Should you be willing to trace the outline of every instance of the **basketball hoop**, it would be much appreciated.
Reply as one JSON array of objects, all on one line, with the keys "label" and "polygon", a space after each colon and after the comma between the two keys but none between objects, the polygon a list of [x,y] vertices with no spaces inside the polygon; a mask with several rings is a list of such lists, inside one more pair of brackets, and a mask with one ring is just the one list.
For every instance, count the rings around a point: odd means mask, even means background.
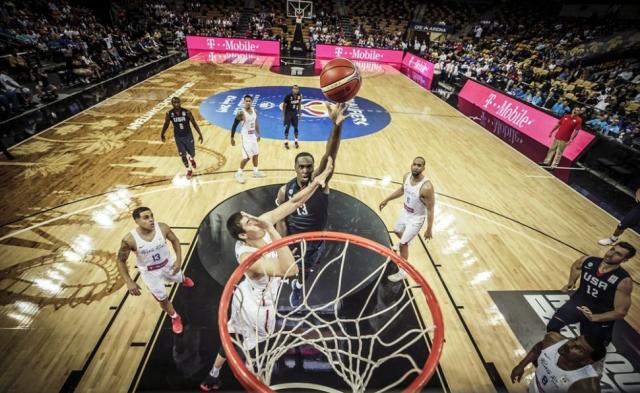
[{"label": "basketball hoop", "polygon": [[[307,383],[303,380],[276,384],[271,383],[274,367],[281,357],[296,348],[306,348],[325,357],[332,371],[340,377],[352,392],[364,392],[375,373],[389,361],[407,363],[408,371],[400,370],[398,379],[379,389],[383,391],[408,383],[411,376],[416,378],[404,388],[404,392],[419,392],[434,374],[443,348],[444,336],[443,318],[436,297],[424,278],[405,260],[383,245],[356,235],[336,232],[309,232],[286,237],[260,248],[236,268],[225,286],[220,303],[218,318],[221,341],[230,366],[234,374],[247,391],[267,393],[279,389],[299,389],[332,392],[337,390],[327,386]],[[304,255],[309,242],[324,241],[330,251],[323,251],[324,256],[331,254],[331,258],[320,259],[315,278],[307,285],[303,282],[301,303],[283,312],[277,301],[287,280],[266,280],[278,287],[262,289],[262,304],[265,292],[277,293],[275,300],[276,327],[268,330],[265,324],[244,331],[245,336],[262,329],[262,337],[257,337],[258,344],[248,350],[238,335],[229,333],[229,307],[238,301],[236,292],[246,270],[264,255],[281,248],[296,244],[301,251],[300,263],[305,267]],[[394,286],[393,300],[376,303],[381,291],[388,291],[391,284],[386,281],[387,266],[394,264],[407,272],[416,284],[406,285],[400,293]],[[402,315],[410,310],[416,299],[424,299],[430,313],[430,321],[421,321],[415,326],[403,326]],[[369,268],[363,277],[345,289],[342,285],[355,275],[345,262],[348,256],[364,255],[366,259],[351,262],[366,263]],[[429,341],[428,332],[434,333],[428,357],[417,361],[407,353],[410,349]],[[331,298],[316,305],[310,300],[321,291],[329,292]],[[340,305],[347,304],[356,310],[345,317]],[[329,271],[336,275],[330,283],[325,280]],[[335,294],[325,288],[330,284],[338,288]],[[326,316],[332,312],[336,314],[332,319]],[[360,299],[363,305],[353,303]],[[295,376],[303,378],[305,373]]]}]

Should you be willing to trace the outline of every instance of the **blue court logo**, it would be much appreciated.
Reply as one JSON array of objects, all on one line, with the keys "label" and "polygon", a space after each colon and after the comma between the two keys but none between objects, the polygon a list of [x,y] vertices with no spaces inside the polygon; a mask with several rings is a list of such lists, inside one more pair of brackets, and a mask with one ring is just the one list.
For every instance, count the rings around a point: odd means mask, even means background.
[{"label": "blue court logo", "polygon": [[[252,95],[254,99],[253,104],[258,114],[258,119],[262,138],[283,139],[284,133],[282,102],[285,96],[291,92],[291,86],[269,86],[261,87],[244,88],[226,91],[209,97],[200,105],[200,114],[211,123],[224,129],[230,130],[236,113],[242,107],[244,95]],[[332,123],[328,116],[324,103],[326,99],[320,89],[300,87],[303,98],[299,126],[299,140],[304,141],[327,141],[332,127]],[[382,106],[361,97],[357,97],[348,103],[347,113],[351,116],[343,124],[342,138],[346,139],[360,137],[380,131],[390,123],[390,114]],[[289,131],[290,138],[293,138],[293,125]]]}]

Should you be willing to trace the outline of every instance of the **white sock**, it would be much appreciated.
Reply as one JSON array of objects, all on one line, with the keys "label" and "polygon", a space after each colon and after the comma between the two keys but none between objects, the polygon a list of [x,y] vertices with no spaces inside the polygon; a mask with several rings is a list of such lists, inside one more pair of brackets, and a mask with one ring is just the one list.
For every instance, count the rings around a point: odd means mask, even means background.
[{"label": "white sock", "polygon": [[213,377],[216,378],[218,377],[220,372],[220,368],[214,366],[210,372],[209,374]]},{"label": "white sock", "polygon": [[610,240],[614,241],[614,242],[618,240],[618,237],[617,236],[613,236],[613,234],[610,238]]},{"label": "white sock", "polygon": [[175,310],[173,314],[169,314],[169,317],[172,319],[174,319],[178,317],[178,315],[176,311]]},{"label": "white sock", "polygon": [[296,142],[298,142],[298,138],[296,136],[295,141]]},{"label": "white sock", "polygon": [[259,172],[258,171],[258,167],[253,167],[254,174],[255,173]]},{"label": "white sock", "polygon": [[237,174],[238,174],[242,175],[243,171],[242,167],[241,169],[240,167],[237,172]]}]

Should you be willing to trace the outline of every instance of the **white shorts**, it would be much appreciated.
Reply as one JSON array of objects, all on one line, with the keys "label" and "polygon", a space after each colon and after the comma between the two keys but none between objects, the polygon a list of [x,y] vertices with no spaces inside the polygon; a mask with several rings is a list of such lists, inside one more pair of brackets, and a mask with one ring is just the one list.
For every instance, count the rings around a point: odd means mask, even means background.
[{"label": "white shorts", "polygon": [[394,232],[398,233],[402,233],[402,235],[399,243],[403,245],[407,244],[417,235],[418,235],[424,223],[426,216],[417,216],[409,213],[403,208],[394,226]]},{"label": "white shorts", "polygon": [[246,138],[242,137],[241,140],[242,157],[245,159],[250,158],[259,154],[258,143],[257,138]]},{"label": "white shorts", "polygon": [[267,338],[269,334],[274,331],[276,322],[276,299],[279,283],[272,285],[269,289],[269,298],[263,302],[252,287],[250,281],[245,278],[237,287],[232,298],[231,313],[227,325],[230,333],[239,334],[243,336],[243,348],[246,350],[251,350],[260,342]]},{"label": "white shorts", "polygon": [[175,274],[172,273],[173,263],[171,260],[168,264],[159,269],[150,271],[143,267],[138,267],[142,278],[149,291],[159,301],[167,300],[168,295],[165,286],[166,281],[181,283],[185,279],[182,270]]}]

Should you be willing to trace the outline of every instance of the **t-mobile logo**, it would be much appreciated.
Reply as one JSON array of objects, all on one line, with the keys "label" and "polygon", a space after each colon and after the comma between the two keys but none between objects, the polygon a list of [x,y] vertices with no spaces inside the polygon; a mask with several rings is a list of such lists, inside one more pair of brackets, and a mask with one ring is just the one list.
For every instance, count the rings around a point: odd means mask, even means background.
[{"label": "t-mobile logo", "polygon": [[215,44],[215,40],[212,38],[208,38],[207,41],[207,45],[209,49],[214,49]]},{"label": "t-mobile logo", "polygon": [[336,47],[335,50],[335,56],[339,57],[340,56],[341,56],[343,52],[343,48],[341,47]]},{"label": "t-mobile logo", "polygon": [[491,105],[493,101],[497,96],[494,94],[490,94],[486,100],[485,99],[485,103],[484,108],[486,108],[490,105]]}]

